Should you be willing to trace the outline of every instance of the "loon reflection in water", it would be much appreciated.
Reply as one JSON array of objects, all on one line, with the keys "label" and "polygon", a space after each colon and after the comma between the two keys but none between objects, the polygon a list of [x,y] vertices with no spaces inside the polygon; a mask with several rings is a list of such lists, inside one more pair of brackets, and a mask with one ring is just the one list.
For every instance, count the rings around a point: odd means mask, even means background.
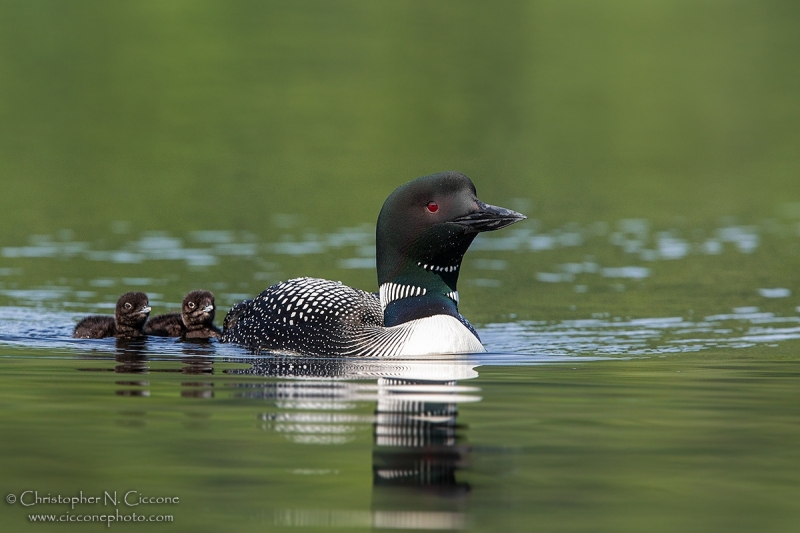
[{"label": "loon reflection in water", "polygon": [[[197,377],[181,382],[181,398],[213,399],[215,383],[213,378],[215,362],[248,364],[247,368],[227,369],[223,372],[235,380],[224,379],[226,388],[234,397],[275,401],[279,411],[261,414],[264,429],[279,432],[297,445],[347,443],[358,428],[370,423],[373,433],[372,472],[373,486],[371,511],[297,510],[277,510],[275,519],[277,525],[308,524],[363,524],[366,520],[374,527],[405,528],[410,524],[423,529],[464,529],[471,485],[460,480],[457,472],[470,468],[471,448],[465,444],[465,427],[457,423],[458,403],[481,401],[477,388],[456,384],[456,380],[476,378],[478,361],[464,357],[457,359],[452,358],[405,360],[316,359],[289,357],[263,359],[210,357],[214,350],[212,343],[186,343],[181,368],[152,368],[145,353],[146,341],[117,341],[116,367],[105,371],[136,374],[136,378],[115,381],[120,396],[149,396],[149,383],[140,376],[153,372],[176,372]],[[146,411],[120,411],[120,426],[146,426]],[[372,417],[345,413],[363,402],[376,402]],[[185,420],[190,427],[202,427],[207,421],[200,419]],[[236,381],[235,376],[248,376],[247,380]],[[260,381],[251,379],[260,376],[270,380]]]},{"label": "loon reflection in water", "polygon": [[[417,529],[461,529],[466,526],[468,499],[471,489],[469,484],[459,480],[458,472],[471,466],[471,450],[464,438],[465,427],[457,423],[458,403],[480,401],[480,397],[465,393],[476,392],[477,388],[457,385],[455,380],[477,377],[473,363],[466,361],[398,361],[364,362],[281,358],[250,362],[250,368],[225,371],[232,374],[297,379],[254,383],[241,383],[236,386],[243,389],[236,396],[263,399],[274,399],[283,412],[262,414],[265,429],[280,432],[297,444],[344,444],[358,423],[372,423],[374,444],[372,456],[373,484],[371,522],[373,527],[407,527],[412,522]],[[320,510],[291,510],[277,516],[281,525],[306,524],[323,525],[335,519]],[[374,417],[360,417],[342,413],[362,401],[376,401]],[[383,376],[369,383],[340,380]],[[348,522],[347,516],[336,515],[336,523]],[[435,381],[418,377],[432,375],[440,377]]]}]

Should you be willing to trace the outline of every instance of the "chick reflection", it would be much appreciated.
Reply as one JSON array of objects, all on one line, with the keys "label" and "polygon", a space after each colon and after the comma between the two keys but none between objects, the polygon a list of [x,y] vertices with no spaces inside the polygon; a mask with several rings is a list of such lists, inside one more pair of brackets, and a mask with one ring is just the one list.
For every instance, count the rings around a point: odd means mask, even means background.
[{"label": "chick reflection", "polygon": [[[247,383],[238,396],[274,400],[280,412],[262,414],[263,428],[281,433],[293,442],[308,444],[345,444],[359,429],[359,423],[371,423],[374,443],[372,456],[373,490],[371,519],[373,527],[456,529],[465,528],[470,485],[458,479],[458,471],[469,467],[471,451],[463,434],[467,428],[457,424],[458,403],[480,401],[480,397],[466,394],[479,389],[457,385],[455,379],[478,377],[470,361],[378,361],[324,360],[277,358],[257,362],[247,369],[227,372],[271,377],[294,378],[277,382]],[[348,415],[341,411],[354,409],[363,401],[376,401],[374,417]],[[295,510],[280,520],[300,523],[307,519],[319,519],[318,512],[312,517],[294,516],[301,511]],[[363,380],[377,378],[377,383],[344,381],[339,380]]]},{"label": "chick reflection", "polygon": [[[205,355],[198,355],[188,355],[181,360],[182,364],[180,371],[183,374],[200,377],[213,375],[214,371],[213,365],[214,359]],[[181,397],[188,398],[210,399],[214,397],[214,393],[213,389],[214,385],[213,381],[193,380],[191,381],[181,381]],[[197,353],[196,349],[191,351],[184,349],[184,353]]]},{"label": "chick reflection", "polygon": [[119,364],[115,366],[114,371],[118,373],[143,374],[147,373],[149,369],[146,353],[146,340],[139,340],[117,339],[115,345],[116,349],[115,360]]},{"label": "chick reflection", "polygon": [[[113,371],[120,373],[161,373],[184,374],[191,377],[186,381],[181,381],[180,397],[184,398],[209,399],[214,397],[214,382],[202,378],[212,375],[214,359],[208,355],[213,353],[213,347],[208,344],[188,342],[181,347],[184,357],[180,357],[180,367],[161,367],[151,368],[148,364],[148,360],[144,352],[144,341],[139,341],[138,346],[128,342],[122,346],[118,340],[115,360],[119,363]],[[123,388],[116,391],[117,396],[149,396],[151,391],[141,388]],[[185,425],[189,427],[204,427],[206,420],[210,415],[206,413],[186,413],[194,419]],[[121,386],[130,387],[134,386],[145,387],[149,385],[148,381],[118,380],[114,383]]]},{"label": "chick reflection", "polygon": [[[181,360],[182,366],[178,371],[182,374],[194,376],[210,376],[214,374],[214,360],[212,356],[214,352],[214,346],[204,338],[195,340],[185,340],[181,342],[181,349],[183,356]],[[213,381],[194,380],[181,382],[182,389],[180,393],[181,397],[186,398],[209,399],[214,398]]]},{"label": "chick reflection", "polygon": [[[147,374],[149,370],[148,361],[146,354],[146,339],[123,339],[121,338],[116,340],[115,347],[116,349],[115,360],[117,364],[114,368],[114,373],[127,374]],[[150,395],[150,391],[144,387],[149,386],[149,382],[144,380],[118,380],[114,383],[123,388],[117,389],[116,394],[120,396],[131,396],[146,397]]]},{"label": "chick reflection", "polygon": [[183,347],[182,350],[184,355],[181,359],[182,366],[180,372],[184,374],[197,375],[212,375],[214,372],[214,358],[209,356],[209,352],[205,350],[200,350],[193,348]]}]

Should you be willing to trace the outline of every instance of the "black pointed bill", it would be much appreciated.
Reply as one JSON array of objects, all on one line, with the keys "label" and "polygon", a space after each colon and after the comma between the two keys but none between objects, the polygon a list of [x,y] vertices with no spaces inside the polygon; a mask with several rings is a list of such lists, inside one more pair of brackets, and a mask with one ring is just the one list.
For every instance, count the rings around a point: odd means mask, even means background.
[{"label": "black pointed bill", "polygon": [[526,216],[512,210],[501,207],[490,205],[479,201],[477,211],[451,221],[460,225],[473,232],[480,232],[497,230],[503,228],[527,218]]}]

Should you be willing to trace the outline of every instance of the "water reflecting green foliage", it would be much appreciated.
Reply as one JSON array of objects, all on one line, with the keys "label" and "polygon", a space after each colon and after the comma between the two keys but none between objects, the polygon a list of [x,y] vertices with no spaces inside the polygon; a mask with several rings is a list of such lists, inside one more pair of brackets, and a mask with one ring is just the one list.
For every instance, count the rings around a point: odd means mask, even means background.
[{"label": "water reflecting green foliage", "polygon": [[[181,497],[170,530],[384,528],[574,531],[786,531],[799,521],[798,375],[800,327],[800,55],[800,5],[794,2],[472,1],[414,2],[54,2],[27,0],[0,5],[0,435],[0,472],[9,495],[30,489],[59,494],[113,490]],[[107,313],[126,290],[147,291],[155,313],[175,311],[189,289],[214,290],[220,319],[229,306],[280,280],[305,274],[376,291],[373,226],[383,200],[399,183],[448,168],[470,175],[482,200],[525,212],[529,221],[474,241],[460,277],[461,312],[477,326],[490,352],[481,360],[362,362],[249,361],[236,347],[152,340],[140,347],[70,339],[71,327],[85,313]],[[28,529],[26,511],[18,503],[0,512],[4,532]]]}]

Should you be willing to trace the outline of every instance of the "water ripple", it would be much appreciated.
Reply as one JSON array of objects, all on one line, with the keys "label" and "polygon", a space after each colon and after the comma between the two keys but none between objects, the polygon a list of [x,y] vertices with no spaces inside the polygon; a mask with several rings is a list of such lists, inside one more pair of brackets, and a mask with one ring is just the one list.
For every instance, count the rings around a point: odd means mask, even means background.
[{"label": "water ripple", "polygon": [[[561,362],[578,358],[605,358],[636,357],[699,351],[714,348],[736,348],[800,339],[800,316],[778,316],[749,307],[736,309],[731,313],[712,315],[695,321],[677,317],[637,318],[628,320],[597,318],[554,322],[522,321],[488,324],[478,330],[489,353],[454,357],[479,365],[519,365]],[[29,307],[0,306],[0,345],[22,349],[42,349],[68,356],[89,352],[112,355],[117,351],[116,339],[83,340],[71,339],[73,326],[84,313],[45,310]],[[181,356],[186,354],[187,344],[171,338],[148,338],[143,349],[146,353],[159,356]],[[250,355],[238,346],[215,343],[207,344],[214,356],[239,357]],[[427,356],[421,359],[428,364],[438,358]]]},{"label": "water ripple", "polygon": [[547,323],[532,321],[490,324],[480,330],[483,341],[491,350],[568,356],[594,354],[610,356],[644,356],[673,353],[692,352],[721,347],[736,348],[751,346],[760,343],[772,343],[800,338],[800,316],[777,316],[772,313],[762,313],[747,307],[747,312],[712,315],[697,321],[687,320],[681,317],[643,318],[624,320],[589,319],[585,320],[567,320],[556,323]]}]

